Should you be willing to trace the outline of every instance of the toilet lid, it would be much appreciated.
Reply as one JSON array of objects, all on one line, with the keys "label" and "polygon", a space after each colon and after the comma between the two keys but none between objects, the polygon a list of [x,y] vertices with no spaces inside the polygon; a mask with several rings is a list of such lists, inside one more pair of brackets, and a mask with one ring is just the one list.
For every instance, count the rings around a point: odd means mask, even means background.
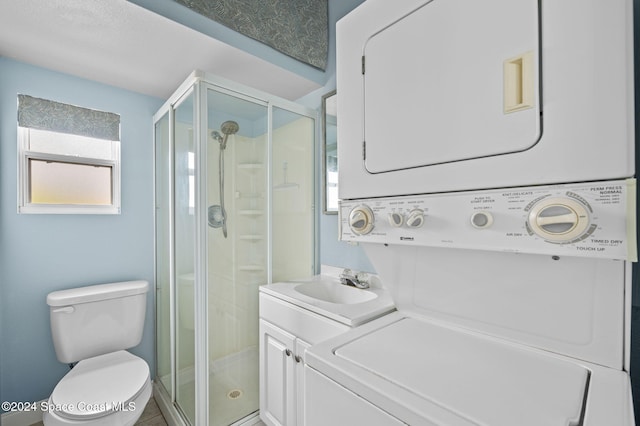
[{"label": "toilet lid", "polygon": [[140,407],[129,407],[128,403],[138,396],[150,379],[148,365],[144,360],[126,351],[119,351],[80,361],[56,386],[50,398],[51,409],[61,416],[71,419],[90,419],[100,417],[119,410],[129,411]]}]

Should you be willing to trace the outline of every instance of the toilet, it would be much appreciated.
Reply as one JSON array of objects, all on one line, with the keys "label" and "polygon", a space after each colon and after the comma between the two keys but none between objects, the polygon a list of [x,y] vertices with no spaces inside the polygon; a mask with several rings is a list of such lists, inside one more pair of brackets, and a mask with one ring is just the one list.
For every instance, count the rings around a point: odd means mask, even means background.
[{"label": "toilet", "polygon": [[67,425],[133,425],[141,415],[152,393],[152,389],[148,364],[142,359],[125,350],[140,344],[142,337],[146,307],[146,295],[149,285],[147,281],[138,280],[89,286],[53,292],[46,297],[50,310],[51,329],[56,355],[59,361],[70,364],[76,363],[55,387],[45,406],[42,420],[46,426]]}]

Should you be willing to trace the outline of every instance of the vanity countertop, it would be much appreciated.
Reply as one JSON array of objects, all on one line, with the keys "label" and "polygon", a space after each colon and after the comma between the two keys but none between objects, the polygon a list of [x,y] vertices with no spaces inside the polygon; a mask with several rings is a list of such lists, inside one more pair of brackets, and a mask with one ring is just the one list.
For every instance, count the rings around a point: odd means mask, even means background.
[{"label": "vanity countertop", "polygon": [[[375,286],[365,289],[358,289],[341,284],[337,276],[320,274],[307,279],[276,283],[260,286],[260,291],[293,304],[299,307],[329,318],[349,326],[354,327],[396,310],[391,297],[385,289]],[[371,292],[365,295],[370,299],[359,302],[339,303],[324,300],[301,293],[296,287],[303,286],[307,288],[318,285],[330,288],[334,286],[342,286],[347,288],[335,288],[341,292],[356,294],[352,292]]]}]

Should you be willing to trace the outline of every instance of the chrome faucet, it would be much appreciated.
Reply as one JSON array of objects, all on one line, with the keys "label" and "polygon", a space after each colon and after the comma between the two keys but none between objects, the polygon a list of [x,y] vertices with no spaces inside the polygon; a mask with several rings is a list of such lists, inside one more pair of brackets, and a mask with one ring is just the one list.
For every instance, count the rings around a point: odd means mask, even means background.
[{"label": "chrome faucet", "polygon": [[360,289],[364,289],[369,288],[369,278],[367,273],[361,272],[354,274],[352,270],[346,267],[340,275],[340,282],[345,285],[353,286]]}]

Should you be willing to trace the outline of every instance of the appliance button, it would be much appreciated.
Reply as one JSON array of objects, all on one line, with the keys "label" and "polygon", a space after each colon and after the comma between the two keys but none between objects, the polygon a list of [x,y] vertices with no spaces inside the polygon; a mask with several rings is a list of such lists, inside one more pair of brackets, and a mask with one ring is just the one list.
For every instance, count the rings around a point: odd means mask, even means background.
[{"label": "appliance button", "polygon": [[478,229],[482,229],[489,228],[493,223],[493,215],[489,212],[484,211],[480,211],[475,213],[471,217],[471,222],[472,226]]}]

